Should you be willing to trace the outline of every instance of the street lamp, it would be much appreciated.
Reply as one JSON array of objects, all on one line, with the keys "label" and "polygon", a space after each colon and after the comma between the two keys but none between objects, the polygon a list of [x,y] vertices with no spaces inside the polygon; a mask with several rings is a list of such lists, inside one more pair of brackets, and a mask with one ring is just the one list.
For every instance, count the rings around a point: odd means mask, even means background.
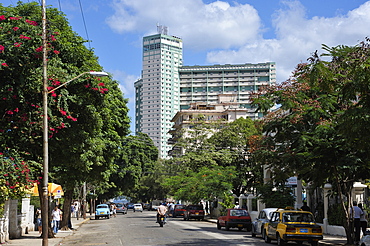
[{"label": "street lamp", "polygon": [[43,91],[43,112],[44,116],[43,121],[43,156],[44,154],[43,163],[43,184],[42,188],[43,192],[42,193],[42,235],[43,239],[42,244],[44,246],[48,246],[48,225],[49,217],[48,219],[49,214],[48,207],[48,172],[49,174],[48,168],[49,164],[48,159],[49,159],[48,150],[48,106],[47,95],[52,92],[69,83],[77,79],[83,75],[88,74],[99,77],[108,76],[108,74],[104,72],[97,72],[93,71],[81,73],[81,74],[68,81],[57,87],[49,91],[48,89],[46,65],[44,62],[44,68]]}]

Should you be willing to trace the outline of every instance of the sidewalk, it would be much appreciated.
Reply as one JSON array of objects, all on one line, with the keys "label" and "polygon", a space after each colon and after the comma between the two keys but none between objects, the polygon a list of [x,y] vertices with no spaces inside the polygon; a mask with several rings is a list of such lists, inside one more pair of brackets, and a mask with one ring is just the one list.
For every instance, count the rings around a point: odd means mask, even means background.
[{"label": "sidewalk", "polygon": [[[345,245],[347,241],[346,237],[324,234],[324,239],[319,241],[319,245],[332,246],[341,246]],[[212,223],[217,223],[217,221],[216,219],[206,218],[204,219]]]},{"label": "sidewalk", "polygon": [[[38,231],[32,231],[27,234],[23,235],[22,236],[22,237],[18,239],[12,239],[1,245],[18,246],[41,246],[42,244],[42,239]],[[58,246],[64,238],[74,233],[74,231],[72,230],[65,231],[59,230],[57,234],[56,233],[55,238],[49,238],[48,241],[48,245],[51,246]],[[72,225],[73,229],[77,229],[79,227],[84,223],[89,220],[90,220],[90,215],[88,214],[87,213],[85,221],[83,218],[79,218],[79,221],[75,218],[71,218]]]}]

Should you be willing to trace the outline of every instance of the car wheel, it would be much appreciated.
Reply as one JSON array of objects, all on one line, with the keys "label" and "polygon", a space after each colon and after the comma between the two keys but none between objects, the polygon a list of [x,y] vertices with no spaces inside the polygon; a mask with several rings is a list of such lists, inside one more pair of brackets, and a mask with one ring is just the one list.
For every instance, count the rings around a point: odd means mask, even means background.
[{"label": "car wheel", "polygon": [[100,218],[97,216],[95,216],[95,220],[98,220]]},{"label": "car wheel", "polygon": [[186,220],[186,218],[184,214],[183,219],[185,222]]},{"label": "car wheel", "polygon": [[296,243],[299,245],[303,245],[303,241],[297,241]]},{"label": "car wheel", "polygon": [[318,246],[318,242],[316,241],[312,242],[311,241],[311,246]]},{"label": "car wheel", "polygon": [[225,228],[225,230],[229,231],[230,227],[226,221]]},{"label": "car wheel", "polygon": [[244,228],[240,227],[238,229],[239,231],[243,231],[241,230]]},{"label": "car wheel", "polygon": [[268,236],[265,230],[264,231],[263,233],[264,237],[264,241],[267,243],[271,243],[271,240]]},{"label": "car wheel", "polygon": [[217,229],[220,230],[221,228],[221,226],[217,220]]},{"label": "car wheel", "polygon": [[107,219],[110,219],[110,215],[107,215]]},{"label": "car wheel", "polygon": [[284,246],[285,245],[285,241],[283,240],[279,234],[277,236],[277,245],[280,246]]}]

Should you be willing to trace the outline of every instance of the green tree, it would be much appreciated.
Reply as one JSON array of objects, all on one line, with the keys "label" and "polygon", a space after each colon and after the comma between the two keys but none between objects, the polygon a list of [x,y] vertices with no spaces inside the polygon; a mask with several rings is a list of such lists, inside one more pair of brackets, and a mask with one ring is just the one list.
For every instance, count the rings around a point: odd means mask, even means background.
[{"label": "green tree", "polygon": [[190,170],[188,170],[175,176],[170,177],[165,180],[165,187],[166,185],[171,192],[169,193],[179,200],[189,201],[196,204],[203,200],[214,200],[214,198],[221,197],[224,193],[232,188],[232,183],[236,176],[235,168],[231,167],[212,166],[208,167],[204,167],[200,168],[197,172]]},{"label": "green tree", "polygon": [[[83,182],[90,182],[101,188],[107,187],[110,174],[114,172],[114,160],[117,154],[122,137],[129,133],[129,123],[127,103],[118,87],[118,83],[110,78],[99,79],[89,76],[84,76],[68,85],[68,88],[63,87],[49,94],[49,107],[48,112],[49,130],[50,180],[60,183],[65,190],[65,205],[64,209],[68,211],[74,187]],[[0,90],[1,100],[0,109],[4,118],[0,121],[1,147],[10,146],[15,149],[30,153],[24,158],[38,162],[42,159],[42,72],[41,8],[37,3],[20,3],[14,7],[0,7],[0,78],[3,84]],[[102,68],[98,63],[98,59],[93,52],[84,46],[85,40],[73,32],[63,14],[56,9],[47,8],[48,58],[48,74],[50,86],[50,90],[82,73],[93,70],[101,72]],[[36,168],[34,172],[40,176],[42,169]]]},{"label": "green tree", "polygon": [[[366,147],[359,148],[359,142],[365,143],[365,139],[355,139],[351,133],[355,127],[357,136],[362,134],[359,129],[363,130],[368,126],[361,126],[366,117],[368,107],[365,103],[368,97],[364,88],[369,81],[366,77],[368,73],[369,53],[368,44],[364,42],[354,47],[338,46],[333,48],[323,47],[330,53],[325,56],[331,56],[331,61],[324,61],[316,54],[311,57],[308,64],[300,64],[291,79],[274,88],[267,88],[268,92],[265,96],[254,100],[261,110],[266,110],[275,104],[280,105],[280,109],[271,113],[266,117],[263,130],[266,134],[257,153],[259,157],[273,171],[273,179],[281,184],[287,177],[296,175],[300,178],[317,186],[321,186],[327,182],[332,183],[340,197],[342,209],[347,219],[344,227],[346,231],[348,244],[353,242],[353,229],[350,222],[349,210],[350,203],[346,206],[345,200],[352,201],[351,192],[354,182],[369,177],[369,160]],[[361,119],[356,125],[355,118]]]}]

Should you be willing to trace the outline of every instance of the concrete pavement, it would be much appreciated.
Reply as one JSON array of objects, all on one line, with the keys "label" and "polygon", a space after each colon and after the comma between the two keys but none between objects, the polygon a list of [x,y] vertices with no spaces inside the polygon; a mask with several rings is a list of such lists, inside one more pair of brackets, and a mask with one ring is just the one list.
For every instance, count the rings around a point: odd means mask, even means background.
[{"label": "concrete pavement", "polygon": [[[32,231],[27,234],[23,235],[20,239],[12,239],[1,245],[18,246],[41,246],[42,244],[42,239],[38,231]],[[55,236],[55,238],[49,238],[48,241],[48,245],[51,246],[57,246],[62,245],[61,242],[64,238],[68,236],[73,234],[74,230],[78,229],[83,223],[89,220],[90,220],[90,215],[87,215],[86,219],[80,218],[77,221],[77,218],[73,218],[71,219],[72,225],[73,230],[64,231],[60,230],[58,232]]]}]

